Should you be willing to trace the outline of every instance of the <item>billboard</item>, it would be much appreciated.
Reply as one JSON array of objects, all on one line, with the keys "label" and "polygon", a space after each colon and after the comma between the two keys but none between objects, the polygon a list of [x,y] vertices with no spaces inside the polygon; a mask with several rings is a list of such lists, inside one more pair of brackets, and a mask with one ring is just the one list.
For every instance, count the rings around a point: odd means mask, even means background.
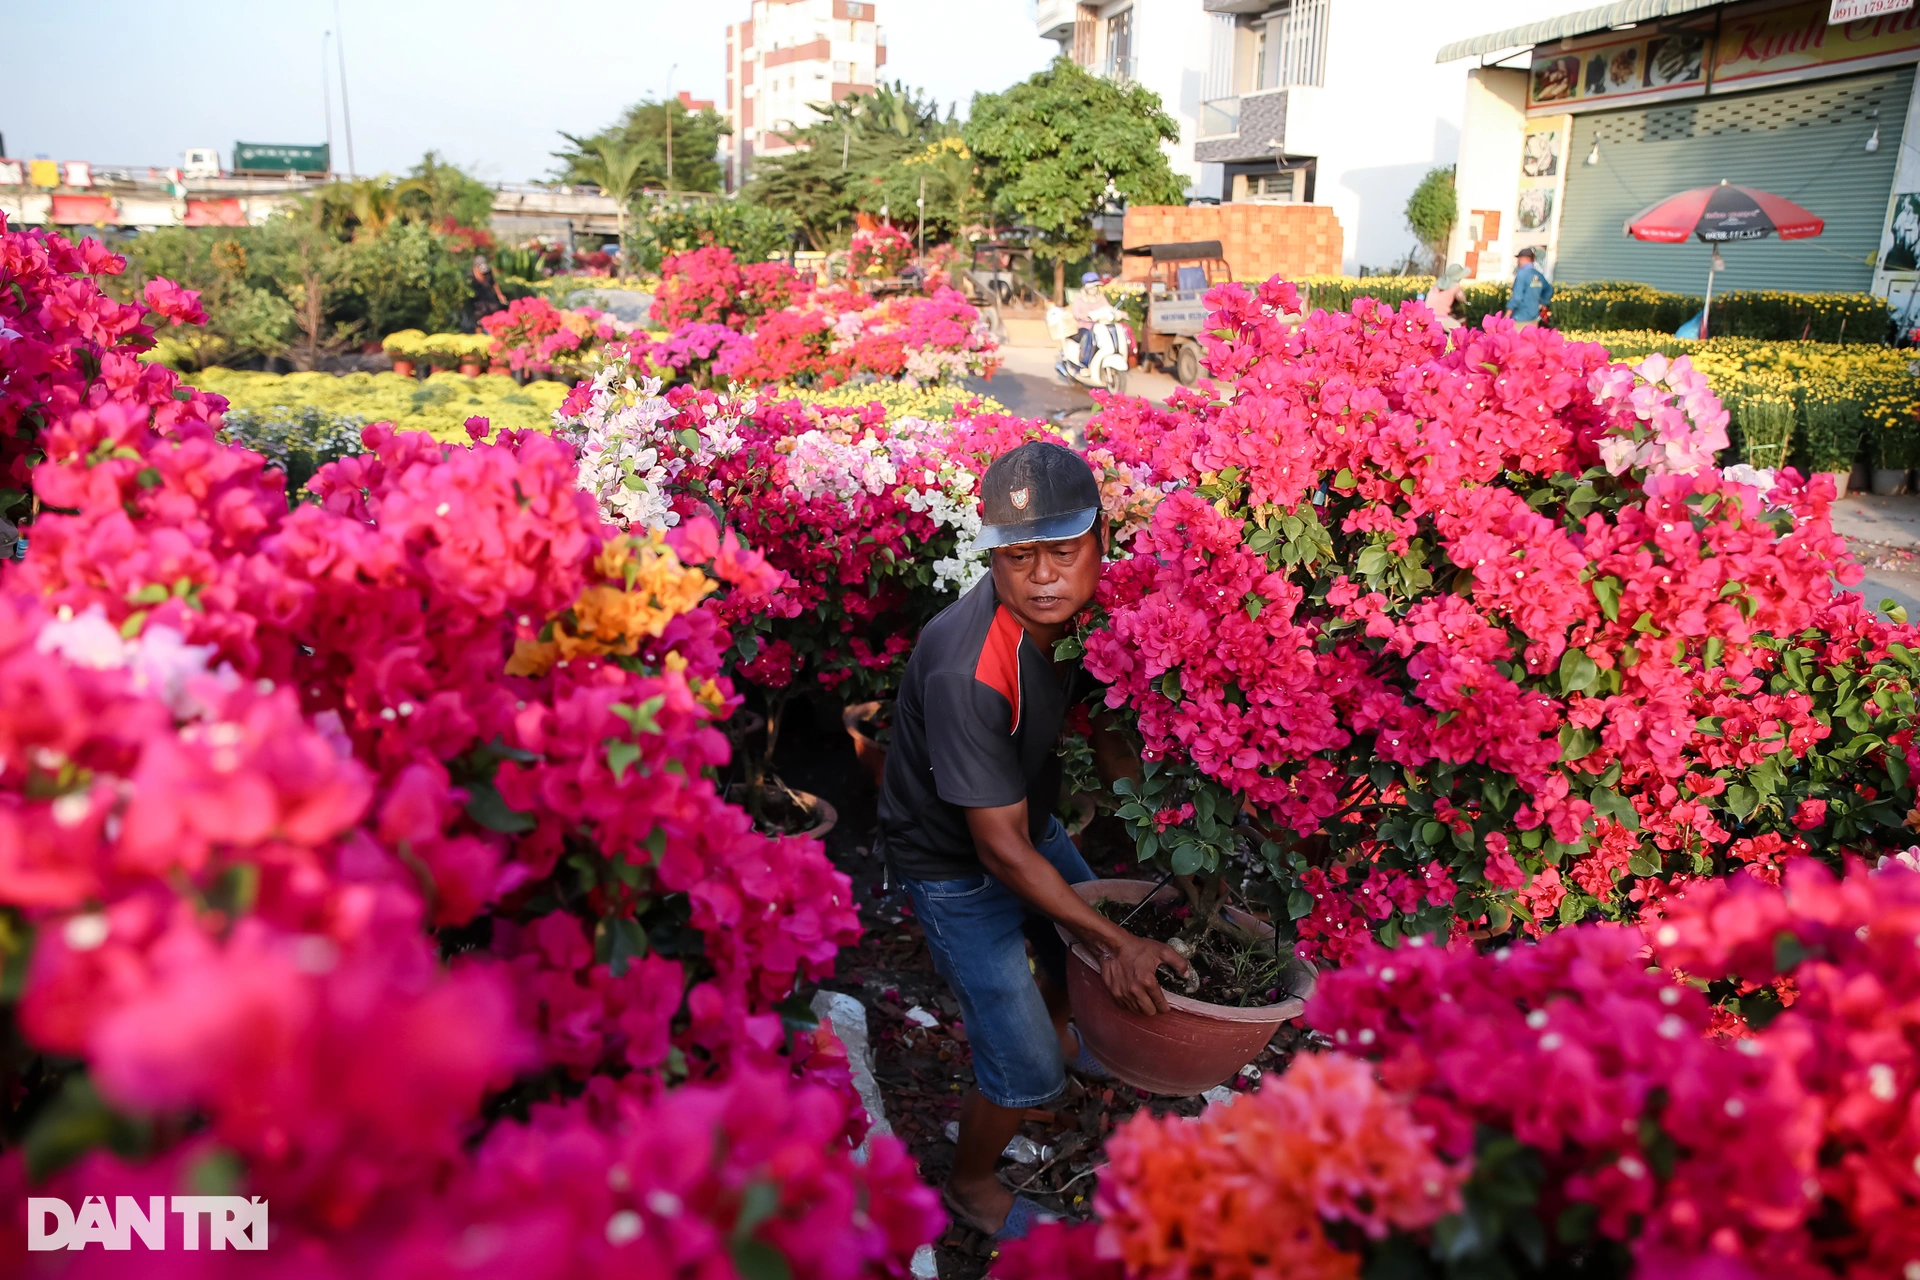
[{"label": "billboard", "polygon": [[262,173],[283,174],[290,171],[304,174],[325,175],[330,173],[330,153],[327,144],[312,145],[266,144],[235,142],[232,169],[237,173]]},{"label": "billboard", "polygon": [[1715,18],[1691,18],[1678,23],[1653,23],[1540,45],[1533,50],[1526,103],[1533,114],[1574,112],[1749,90],[1769,85],[1920,61],[1920,8],[1829,24],[1830,0],[1773,0],[1718,9]]}]

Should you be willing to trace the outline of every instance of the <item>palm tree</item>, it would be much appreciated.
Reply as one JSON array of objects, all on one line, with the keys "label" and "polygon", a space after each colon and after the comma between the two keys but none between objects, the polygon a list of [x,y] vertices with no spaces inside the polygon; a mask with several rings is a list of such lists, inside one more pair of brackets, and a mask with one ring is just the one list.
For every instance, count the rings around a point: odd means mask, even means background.
[{"label": "palm tree", "polygon": [[625,234],[629,204],[642,187],[645,155],[640,147],[631,143],[603,139],[593,142],[594,153],[585,166],[592,180],[599,185],[604,193],[615,200],[619,243],[624,251],[626,244]]}]

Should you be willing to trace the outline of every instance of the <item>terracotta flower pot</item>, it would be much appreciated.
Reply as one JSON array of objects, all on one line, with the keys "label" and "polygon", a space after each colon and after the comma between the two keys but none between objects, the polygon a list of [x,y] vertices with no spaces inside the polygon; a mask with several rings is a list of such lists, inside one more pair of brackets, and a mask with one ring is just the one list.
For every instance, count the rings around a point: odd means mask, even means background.
[{"label": "terracotta flower pot", "polygon": [[[1308,961],[1292,956],[1282,976],[1283,1000],[1274,1005],[1250,1007],[1220,1006],[1167,991],[1168,1013],[1145,1017],[1122,1007],[1110,996],[1093,953],[1063,929],[1058,930],[1072,951],[1068,966],[1069,992],[1075,1019],[1088,1047],[1105,1066],[1126,1084],[1168,1096],[1191,1096],[1227,1081],[1263,1049],[1281,1024],[1299,1016],[1315,986],[1316,970]],[[1118,879],[1089,881],[1072,887],[1089,905],[1105,900],[1134,905],[1154,891],[1153,882]],[[1243,937],[1274,938],[1273,926],[1233,907],[1221,908],[1228,926]],[[1160,901],[1180,900],[1180,890],[1166,885],[1154,897]]]},{"label": "terracotta flower pot", "polygon": [[[790,833],[796,838],[824,839],[837,823],[837,810],[821,797],[792,788],[780,788],[814,817],[814,825],[803,831]],[[736,783],[728,787],[726,797],[729,802],[744,806],[746,799],[746,784]]]},{"label": "terracotta flower pot", "polygon": [[478,361],[465,361],[460,366],[460,372],[464,377],[478,377],[483,369]]},{"label": "terracotta flower pot", "polygon": [[490,375],[510,376],[512,372],[510,365],[495,360],[487,368],[486,372]]},{"label": "terracotta flower pot", "polygon": [[892,708],[890,701],[872,701],[847,705],[843,711],[843,725],[853,742],[857,761],[862,771],[877,788],[881,784],[888,748],[865,732],[863,726],[889,720]]},{"label": "terracotta flower pot", "polygon": [[396,359],[392,363],[392,371],[399,376],[411,378],[416,376],[416,370],[415,361]]}]

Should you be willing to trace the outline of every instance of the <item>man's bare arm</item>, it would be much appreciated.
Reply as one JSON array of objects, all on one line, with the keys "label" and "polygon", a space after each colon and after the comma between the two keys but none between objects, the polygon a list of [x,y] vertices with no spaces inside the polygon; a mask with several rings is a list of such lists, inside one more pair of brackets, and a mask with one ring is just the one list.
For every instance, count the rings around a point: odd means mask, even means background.
[{"label": "man's bare arm", "polygon": [[1011,806],[966,809],[969,828],[985,868],[1023,900],[1066,928],[1101,956],[1102,977],[1118,1003],[1146,1015],[1167,1011],[1167,1002],[1154,972],[1163,963],[1186,975],[1189,962],[1165,944],[1138,937],[1105,918],[1083,901],[1048,860],[1033,847],[1028,830],[1028,805],[1023,801]]}]

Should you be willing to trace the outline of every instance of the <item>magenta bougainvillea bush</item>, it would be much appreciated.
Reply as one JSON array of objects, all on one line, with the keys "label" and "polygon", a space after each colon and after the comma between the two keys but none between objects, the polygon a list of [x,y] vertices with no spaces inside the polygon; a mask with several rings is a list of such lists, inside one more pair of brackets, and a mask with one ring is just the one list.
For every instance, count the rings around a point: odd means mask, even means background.
[{"label": "magenta bougainvillea bush", "polygon": [[997,347],[982,316],[956,291],[940,285],[928,296],[906,295],[878,298],[850,288],[814,288],[782,263],[737,264],[725,247],[710,247],[666,258],[652,316],[670,331],[668,336],[634,352],[649,359],[655,372],[704,387],[734,382],[754,386],[785,384],[830,387],[858,379],[907,381],[919,385],[990,375],[998,365]]},{"label": "magenta bougainvillea bush", "polygon": [[1810,858],[1793,859],[1779,887],[1745,875],[1706,882],[1664,899],[1638,929],[1603,923],[1559,930],[1534,943],[1496,949],[1366,942],[1344,967],[1323,975],[1306,1017],[1332,1050],[1302,1055],[1256,1094],[1211,1107],[1198,1122],[1139,1114],[1110,1138],[1096,1225],[1045,1230],[994,1268],[1000,1280],[1140,1280],[1179,1276],[1594,1276],[1676,1280],[1903,1276],[1920,1255],[1920,876],[1895,860],[1877,874],[1855,861],[1842,878]]},{"label": "magenta bougainvillea bush", "polygon": [[1766,493],[1713,468],[1727,416],[1686,361],[1615,365],[1601,347],[1495,321],[1449,338],[1420,304],[1313,313],[1295,327],[1280,318],[1300,310],[1292,285],[1218,288],[1208,360],[1222,390],[1181,391],[1166,407],[1112,400],[1089,437],[1179,489],[1160,503],[1127,559],[1111,568],[1079,646],[1139,735],[1151,772],[1123,807],[1143,855],[1181,870],[1243,874],[1294,929],[1303,954],[1344,962],[1369,938],[1628,918],[1699,878],[1744,871],[1771,881],[1788,855],[1902,848],[1913,803],[1915,639],[1911,627],[1884,622],[1838,586],[1861,576],[1828,521],[1831,483],[1784,472]]},{"label": "magenta bougainvillea bush", "polygon": [[[785,580],[733,532],[693,516],[666,533],[626,533],[604,521],[564,441],[473,423],[470,447],[368,427],[367,453],[324,468],[291,512],[279,472],[215,437],[224,403],[135,358],[160,317],[194,318],[190,293],[155,296],[152,311],[105,301],[87,275],[120,269],[110,254],[0,224],[0,437],[41,505],[29,559],[0,569],[0,926],[13,1029],[0,1063],[20,1140],[0,1160],[12,1197],[229,1193],[271,1201],[273,1240],[261,1267],[305,1274],[897,1276],[941,1218],[898,1144],[880,1137],[857,1159],[865,1124],[837,1039],[788,1003],[797,982],[824,974],[859,930],[848,883],[810,839],[764,837],[716,789],[729,746],[715,725],[739,703],[726,664],[731,627]],[[175,1251],[148,1264],[198,1275],[224,1255]],[[19,1214],[0,1224],[0,1249],[23,1252]],[[107,1254],[54,1255],[78,1275]]]},{"label": "magenta bougainvillea bush", "polygon": [[492,338],[491,349],[493,360],[504,363],[516,374],[577,376],[593,362],[601,345],[625,331],[613,317],[592,308],[566,309],[557,307],[542,297],[515,299],[505,310],[481,319],[480,329]]},{"label": "magenta bougainvillea bush", "polygon": [[848,263],[850,269],[856,276],[898,276],[913,258],[913,241],[904,231],[890,224],[882,224],[870,230],[857,230],[850,239]]}]

